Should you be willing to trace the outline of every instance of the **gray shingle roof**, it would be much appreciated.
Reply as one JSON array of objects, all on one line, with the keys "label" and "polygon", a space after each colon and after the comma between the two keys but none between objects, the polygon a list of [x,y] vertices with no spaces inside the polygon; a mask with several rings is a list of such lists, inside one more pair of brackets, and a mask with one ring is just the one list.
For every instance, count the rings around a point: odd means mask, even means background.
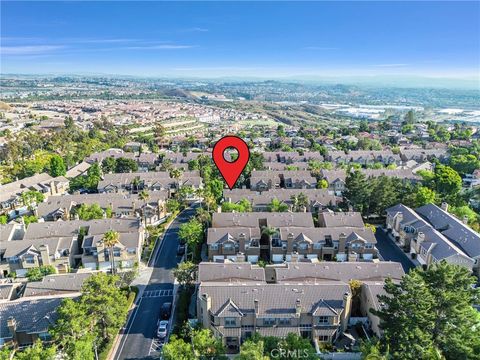
[{"label": "gray shingle roof", "polygon": [[446,237],[457,245],[469,256],[473,258],[480,257],[480,234],[476,232],[467,225],[463,224],[459,219],[433,204],[428,204],[416,209],[416,211],[428,221],[433,227],[439,231]]},{"label": "gray shingle roof", "polygon": [[47,331],[50,326],[55,323],[57,318],[56,309],[66,297],[78,297],[78,293],[74,295],[68,296],[64,295],[56,297],[36,298],[23,298],[8,302],[0,303],[0,333],[3,338],[11,338],[12,336],[7,325],[7,321],[9,317],[13,317],[16,321],[17,327],[17,331],[31,333],[39,333]]},{"label": "gray shingle roof", "polygon": [[199,264],[198,275],[198,282],[209,282],[213,281],[218,282],[247,282],[245,281],[259,283],[265,282],[265,272],[263,268],[246,262],[244,263],[223,263],[203,262]]},{"label": "gray shingle roof", "polygon": [[287,263],[284,265],[275,267],[276,279],[277,282],[285,282],[290,283],[324,281],[340,281],[347,282],[353,279],[358,280],[382,280],[386,278],[400,279],[404,274],[401,264],[396,262],[337,262],[303,263]]},{"label": "gray shingle roof", "polygon": [[256,212],[254,213],[214,213],[212,219],[212,227],[253,227],[260,228],[259,220],[265,219],[267,223],[267,226],[274,227],[294,226],[301,227],[314,227],[312,216],[301,213],[286,213],[264,212]]},{"label": "gray shingle roof", "polygon": [[211,310],[213,314],[217,314],[224,308],[225,304],[231,301],[243,313],[253,313],[255,308],[254,301],[258,299],[259,317],[287,317],[295,315],[297,300],[300,300],[300,305],[304,313],[312,313],[317,310],[318,306],[328,306],[339,313],[343,310],[343,299],[345,294],[350,294],[350,288],[348,284],[342,283],[323,283],[303,285],[273,284],[264,285],[238,284],[234,286],[230,284],[208,283],[202,283],[199,288],[199,295],[208,294],[211,298]]},{"label": "gray shingle roof", "polygon": [[41,281],[29,282],[26,284],[23,297],[41,296],[62,294],[65,293],[80,292],[83,282],[93,274],[91,273],[72,273],[68,274],[58,274],[45,276]]}]

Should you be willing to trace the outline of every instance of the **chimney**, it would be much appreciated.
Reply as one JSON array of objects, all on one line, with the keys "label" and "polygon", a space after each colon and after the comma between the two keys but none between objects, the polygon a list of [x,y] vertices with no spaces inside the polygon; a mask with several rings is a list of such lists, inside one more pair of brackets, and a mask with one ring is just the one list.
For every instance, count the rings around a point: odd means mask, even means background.
[{"label": "chimney", "polygon": [[42,244],[44,245],[40,245],[39,248],[42,263],[45,267],[45,265],[50,265],[50,263],[49,250],[48,245]]},{"label": "chimney", "polygon": [[417,241],[420,245],[425,239],[425,234],[422,232],[418,232],[417,237]]},{"label": "chimney", "polygon": [[7,325],[8,329],[12,335],[13,339],[17,338],[16,337],[16,330],[17,326],[15,318],[14,319],[11,315],[7,320]]},{"label": "chimney", "polygon": [[254,305],[255,315],[258,315],[259,311],[259,301],[258,299],[254,299]]},{"label": "chimney", "polygon": [[343,306],[346,310],[347,308],[348,306],[349,308],[351,298],[351,294],[349,292],[345,292],[343,296]]},{"label": "chimney", "polygon": [[346,241],[347,237],[345,233],[343,232],[339,234],[339,242],[338,251],[340,252],[344,252],[346,245]]},{"label": "chimney", "polygon": [[441,209],[445,211],[446,212],[448,212],[448,203],[446,202],[442,202],[441,207]]},{"label": "chimney", "polygon": [[302,308],[301,307],[301,303],[300,299],[296,299],[295,309],[296,315],[294,316],[299,317],[300,317],[301,312]]}]

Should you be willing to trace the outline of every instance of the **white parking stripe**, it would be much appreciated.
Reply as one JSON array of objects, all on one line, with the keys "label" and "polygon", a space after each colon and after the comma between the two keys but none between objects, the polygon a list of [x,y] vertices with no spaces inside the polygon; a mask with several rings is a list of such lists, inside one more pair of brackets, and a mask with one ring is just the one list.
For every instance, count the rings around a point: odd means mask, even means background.
[{"label": "white parking stripe", "polygon": [[173,290],[171,289],[167,289],[169,290],[156,290],[144,291],[142,295],[143,298],[147,298],[166,297],[173,296]]}]

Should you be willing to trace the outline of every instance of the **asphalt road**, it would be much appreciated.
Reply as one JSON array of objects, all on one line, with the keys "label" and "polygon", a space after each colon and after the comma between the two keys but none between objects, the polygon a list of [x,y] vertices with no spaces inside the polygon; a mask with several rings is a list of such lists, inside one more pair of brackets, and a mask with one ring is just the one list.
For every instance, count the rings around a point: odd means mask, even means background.
[{"label": "asphalt road", "polygon": [[400,262],[403,268],[406,273],[411,269],[415,267],[414,263],[410,260],[407,254],[405,253],[390,239],[382,228],[377,228],[375,235],[377,242],[376,246],[380,254],[385,261],[391,261]]},{"label": "asphalt road", "polygon": [[166,233],[155,258],[153,261],[153,270],[147,286],[136,308],[132,311],[132,315],[125,328],[125,332],[122,336],[116,353],[113,359],[117,360],[136,359],[158,359],[159,355],[159,349],[158,342],[155,335],[157,328],[157,321],[159,317],[162,304],[166,302],[172,302],[173,285],[174,279],[172,273],[172,269],[176,267],[181,258],[176,255],[177,247],[179,243],[178,234],[179,226],[183,223],[187,222],[195,213],[195,209],[189,208],[181,213],[172,223]]}]

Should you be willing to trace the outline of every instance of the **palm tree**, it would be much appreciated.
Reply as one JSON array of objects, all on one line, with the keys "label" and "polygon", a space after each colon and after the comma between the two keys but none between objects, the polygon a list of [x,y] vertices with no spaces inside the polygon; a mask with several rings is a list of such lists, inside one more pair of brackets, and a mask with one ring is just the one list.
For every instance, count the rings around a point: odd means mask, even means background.
[{"label": "palm tree", "polygon": [[142,212],[144,216],[144,224],[146,227],[146,213],[147,201],[149,200],[150,196],[147,190],[143,189],[139,194],[139,199],[143,201],[144,201],[143,211]]},{"label": "palm tree", "polygon": [[115,267],[114,250],[114,246],[118,243],[119,239],[119,233],[113,230],[108,230],[104,235],[102,241],[103,239],[104,246],[109,248],[109,251],[111,263],[112,274],[115,274]]},{"label": "palm tree", "polygon": [[303,193],[301,192],[297,197],[297,205],[299,209],[303,207],[308,208],[309,206],[309,200],[307,196]]},{"label": "palm tree", "polygon": [[170,176],[175,179],[177,179],[181,177],[182,173],[181,169],[177,168],[175,168],[170,171]]},{"label": "palm tree", "polygon": [[132,191],[133,193],[135,189],[135,192],[139,192],[138,191],[140,185],[140,181],[141,182],[139,177],[137,175],[132,181]]}]

